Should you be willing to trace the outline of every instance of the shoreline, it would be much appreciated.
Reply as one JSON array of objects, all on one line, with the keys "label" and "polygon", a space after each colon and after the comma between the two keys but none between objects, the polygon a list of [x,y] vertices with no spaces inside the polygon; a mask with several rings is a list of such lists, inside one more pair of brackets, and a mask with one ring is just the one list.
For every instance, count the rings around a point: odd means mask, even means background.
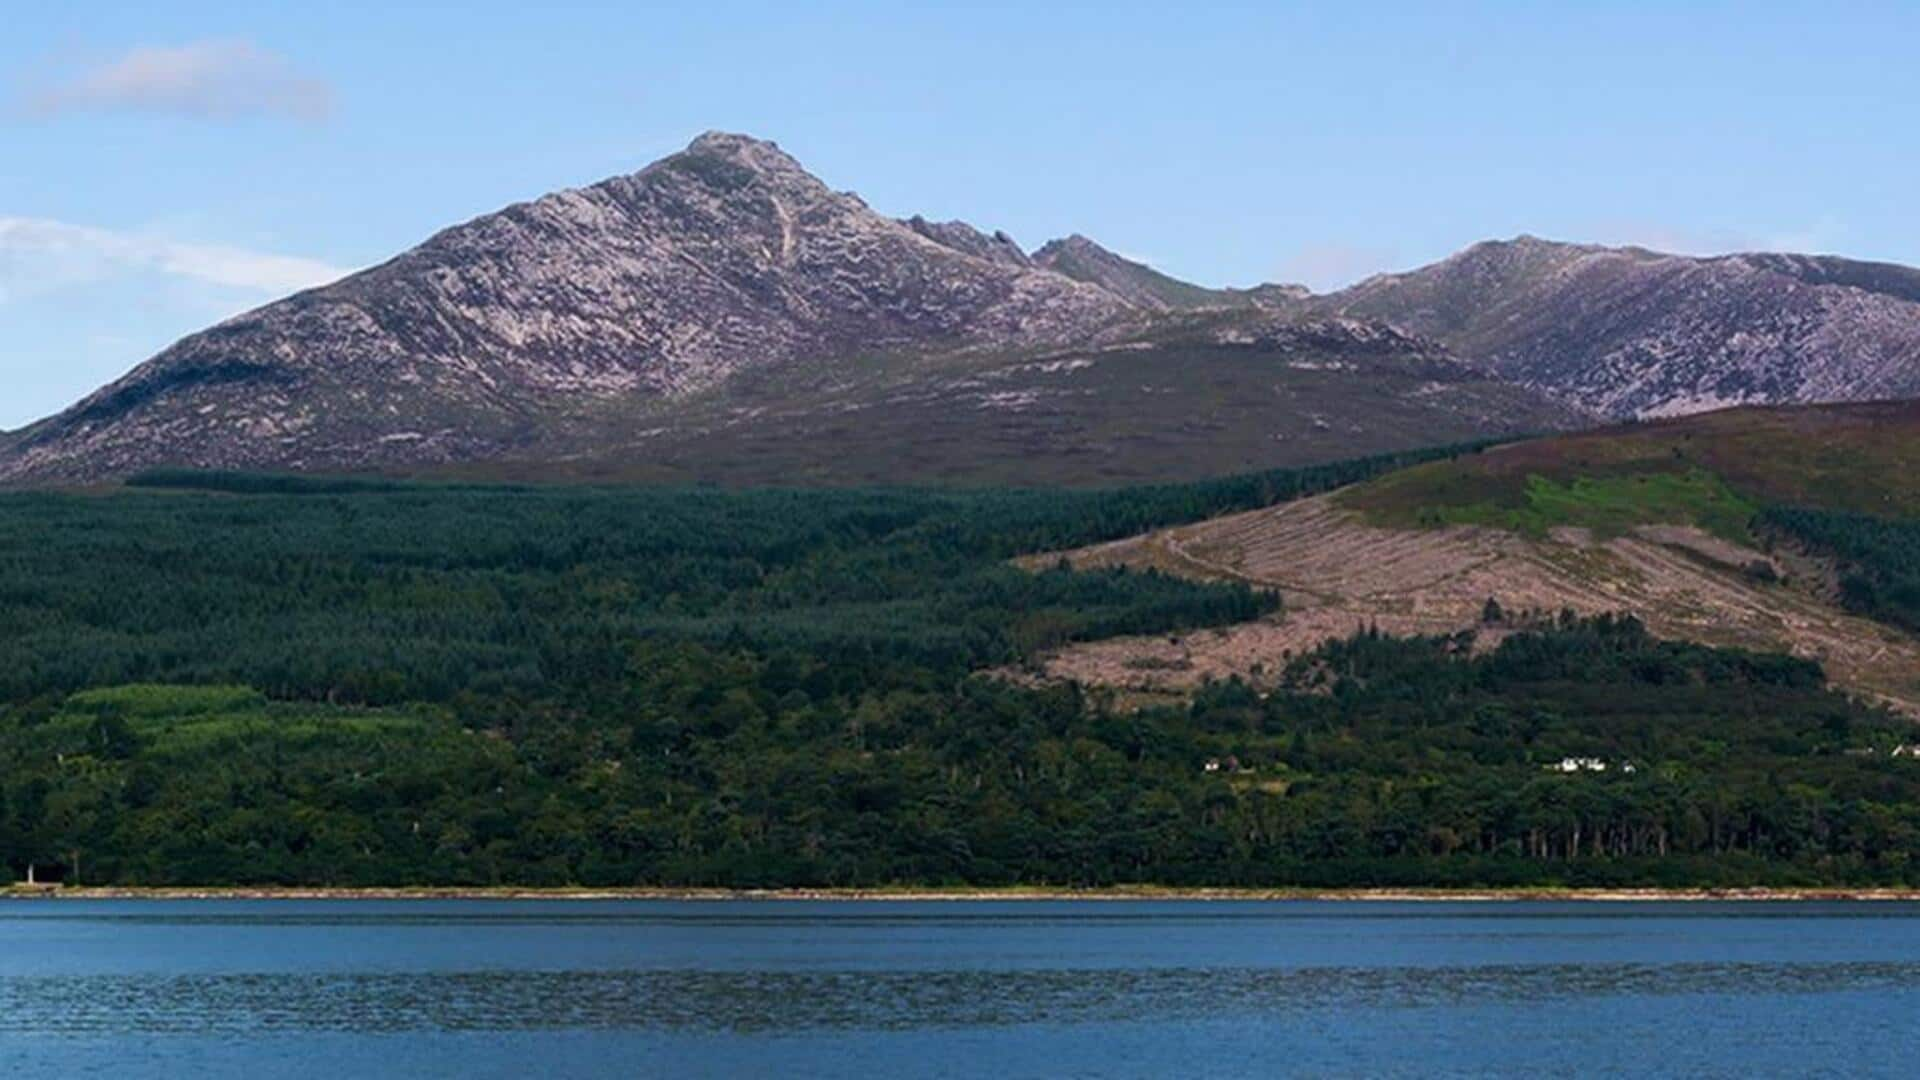
[{"label": "shoreline", "polygon": [[1801,888],[1755,887],[1678,889],[1648,888],[1548,888],[1472,889],[1368,888],[1346,889],[1114,887],[1082,890],[1065,888],[796,888],[792,889],[515,887],[134,887],[130,886],[34,887],[0,887],[0,900],[449,900],[550,901],[929,902],[1191,901],[1472,903],[1529,902],[1920,902],[1920,888]]}]

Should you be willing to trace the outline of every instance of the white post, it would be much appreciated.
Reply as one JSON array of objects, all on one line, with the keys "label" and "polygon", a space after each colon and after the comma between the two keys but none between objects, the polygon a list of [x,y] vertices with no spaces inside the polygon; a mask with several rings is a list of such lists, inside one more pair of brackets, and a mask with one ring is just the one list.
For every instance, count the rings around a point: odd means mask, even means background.
[{"label": "white post", "polygon": [[26,884],[30,886],[35,884],[34,870],[34,866],[30,861],[27,868],[27,879]]}]

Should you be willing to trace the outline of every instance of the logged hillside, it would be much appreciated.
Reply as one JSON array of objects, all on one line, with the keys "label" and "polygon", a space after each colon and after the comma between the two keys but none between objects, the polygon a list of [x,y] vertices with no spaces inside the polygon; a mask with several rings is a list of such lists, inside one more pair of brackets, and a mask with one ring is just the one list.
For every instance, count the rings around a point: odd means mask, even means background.
[{"label": "logged hillside", "polygon": [[[1077,566],[1151,566],[1196,579],[1233,581],[1282,591],[1287,611],[1274,619],[1184,638],[1092,643],[1063,651],[1048,666],[1058,676],[1142,688],[1188,688],[1207,678],[1272,675],[1288,657],[1364,626],[1399,635],[1476,631],[1484,646],[1561,613],[1631,612],[1661,636],[1817,658],[1838,683],[1920,713],[1920,640],[1898,628],[1920,547],[1889,531],[1920,513],[1920,406],[1899,404],[1728,412],[1637,427],[1514,444],[1401,471],[1333,495],[1172,529],[1076,552]],[[1785,513],[1781,507],[1825,508],[1817,519]]]}]

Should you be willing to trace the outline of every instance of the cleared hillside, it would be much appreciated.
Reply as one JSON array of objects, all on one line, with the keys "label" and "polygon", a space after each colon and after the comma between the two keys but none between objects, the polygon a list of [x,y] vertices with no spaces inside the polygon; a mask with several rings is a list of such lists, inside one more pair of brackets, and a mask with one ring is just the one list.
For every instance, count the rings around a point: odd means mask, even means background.
[{"label": "cleared hillside", "polygon": [[1747,410],[1609,433],[1536,441],[1406,470],[1330,495],[1171,529],[1071,553],[1074,564],[1150,566],[1193,579],[1238,581],[1282,592],[1285,613],[1267,620],[1181,637],[1139,638],[1082,644],[1050,657],[1047,670],[1057,676],[1138,689],[1182,690],[1232,674],[1259,680],[1325,640],[1371,626],[1395,635],[1475,631],[1481,647],[1569,610],[1581,614],[1631,612],[1662,637],[1785,653],[1820,660],[1836,683],[1920,714],[1920,639],[1843,610],[1834,595],[1832,566],[1784,544],[1770,545],[1745,530],[1759,506],[1779,503],[1911,513],[1920,494],[1912,467],[1914,406],[1801,410]]}]

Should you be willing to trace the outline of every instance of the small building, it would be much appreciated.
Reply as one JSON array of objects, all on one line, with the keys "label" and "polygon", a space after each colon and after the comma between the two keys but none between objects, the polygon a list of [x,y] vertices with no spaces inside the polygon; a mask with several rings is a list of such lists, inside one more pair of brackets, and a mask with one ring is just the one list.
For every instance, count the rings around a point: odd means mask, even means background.
[{"label": "small building", "polygon": [[[1570,756],[1545,766],[1545,770],[1569,774],[1584,772],[1606,772],[1612,767],[1606,759],[1594,757]],[[1630,762],[1623,762],[1619,768],[1622,773],[1631,774],[1637,772],[1637,766]]]}]

